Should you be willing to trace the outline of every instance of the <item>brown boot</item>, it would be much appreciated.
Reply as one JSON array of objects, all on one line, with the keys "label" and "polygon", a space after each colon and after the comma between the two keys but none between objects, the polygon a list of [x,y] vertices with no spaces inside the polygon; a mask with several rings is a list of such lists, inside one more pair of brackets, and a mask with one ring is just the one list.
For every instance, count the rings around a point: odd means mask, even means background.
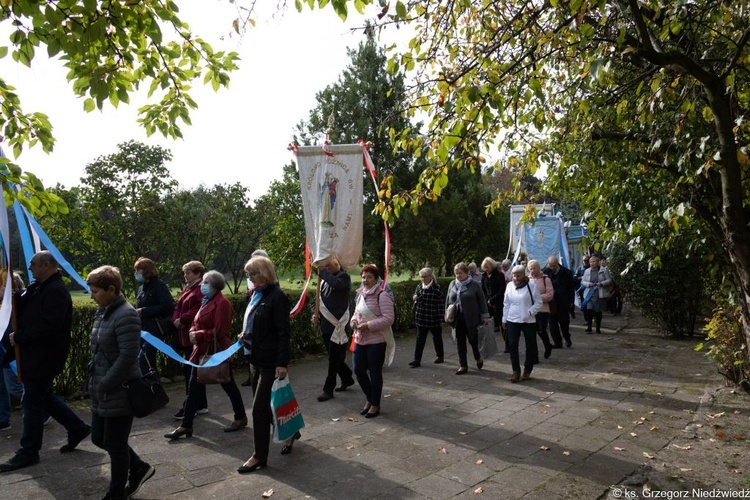
[{"label": "brown boot", "polygon": [[511,377],[510,380],[512,383],[517,383],[520,381],[520,377],[519,373],[514,372]]}]

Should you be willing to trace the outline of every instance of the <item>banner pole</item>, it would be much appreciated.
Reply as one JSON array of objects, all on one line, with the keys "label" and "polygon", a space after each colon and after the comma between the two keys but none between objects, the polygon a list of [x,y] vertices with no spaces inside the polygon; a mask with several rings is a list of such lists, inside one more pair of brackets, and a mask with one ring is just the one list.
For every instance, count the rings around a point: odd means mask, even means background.
[{"label": "banner pole", "polygon": [[319,324],[320,310],[320,303],[321,297],[320,299],[321,283],[321,273],[319,268],[317,268],[317,274],[316,297],[315,306],[314,319],[315,325]]}]

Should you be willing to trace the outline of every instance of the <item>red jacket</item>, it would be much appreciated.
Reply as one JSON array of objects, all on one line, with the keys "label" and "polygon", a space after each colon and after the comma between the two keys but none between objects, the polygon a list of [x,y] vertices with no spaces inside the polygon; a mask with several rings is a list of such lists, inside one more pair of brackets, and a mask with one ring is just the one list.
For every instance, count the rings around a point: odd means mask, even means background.
[{"label": "red jacket", "polygon": [[194,345],[193,351],[189,360],[194,363],[198,363],[201,356],[209,352],[213,353],[214,337],[218,344],[218,351],[226,349],[232,344],[230,333],[233,310],[230,302],[219,292],[204,306],[200,308],[194,319],[190,332],[194,332],[198,343]]},{"label": "red jacket", "polygon": [[189,339],[189,332],[197,313],[201,306],[203,295],[200,289],[201,281],[197,279],[194,284],[184,289],[179,296],[172,318],[173,322],[179,319],[182,325],[178,330],[178,336],[179,342],[182,347],[187,347],[192,345]]}]

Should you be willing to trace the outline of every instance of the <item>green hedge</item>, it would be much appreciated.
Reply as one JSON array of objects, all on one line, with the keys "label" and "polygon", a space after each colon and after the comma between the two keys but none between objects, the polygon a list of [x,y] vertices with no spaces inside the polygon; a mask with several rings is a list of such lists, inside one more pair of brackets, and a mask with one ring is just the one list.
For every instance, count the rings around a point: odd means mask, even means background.
[{"label": "green hedge", "polygon": [[[56,391],[60,394],[76,397],[84,396],[84,383],[90,358],[90,338],[96,305],[92,303],[80,304],[74,302],[71,350],[64,372],[60,374],[56,380]],[[315,298],[315,288],[308,292],[304,311],[291,320],[292,357],[299,358],[305,354],[322,352],[324,348],[318,329],[313,325],[311,319]],[[396,317],[393,328],[397,336],[407,333],[413,326],[412,307],[412,297],[417,281],[405,281],[391,284],[395,299]],[[241,330],[247,301],[244,295],[227,296],[232,304],[234,311],[232,329],[233,335]],[[180,364],[163,356],[159,356],[159,369],[162,377],[171,378],[181,375]],[[291,304],[296,304],[301,292],[285,290]],[[439,278],[441,288],[445,291],[451,279]],[[354,292],[351,298],[352,311],[354,304]],[[241,362],[239,355],[237,362]]]}]

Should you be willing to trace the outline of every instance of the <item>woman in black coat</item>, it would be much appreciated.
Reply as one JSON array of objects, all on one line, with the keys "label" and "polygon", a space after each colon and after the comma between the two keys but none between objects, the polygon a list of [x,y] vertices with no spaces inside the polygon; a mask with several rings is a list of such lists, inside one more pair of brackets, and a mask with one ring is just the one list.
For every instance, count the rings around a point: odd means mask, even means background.
[{"label": "woman in black coat", "polygon": [[[254,444],[255,450],[252,456],[236,470],[241,474],[250,473],[266,467],[269,451],[273,417],[271,406],[271,391],[275,379],[283,380],[287,375],[287,368],[290,358],[290,326],[289,319],[290,305],[285,293],[279,288],[273,263],[267,257],[257,256],[250,259],[245,266],[245,271],[254,284],[253,293],[244,318],[242,338],[244,343],[250,350],[250,362],[253,370],[252,387],[254,399],[252,412]],[[297,433],[284,444],[281,453],[286,454],[291,452],[294,440],[300,438],[301,434]]]},{"label": "woman in black coat", "polygon": [[444,363],[444,349],[442,335],[442,322],[444,318],[444,295],[434,277],[430,268],[424,268],[419,271],[421,283],[416,287],[413,297],[413,311],[417,334],[414,357],[413,361],[408,364],[413,368],[419,367],[426,342],[428,333],[432,335],[436,356],[434,363]]},{"label": "woman in black coat", "polygon": [[482,262],[481,267],[483,271],[482,278],[482,289],[487,301],[488,311],[494,322],[494,328],[495,332],[500,331],[503,311],[503,305],[506,283],[503,275],[499,272],[497,263],[491,257],[486,257]]},{"label": "woman in black coat", "polygon": [[106,499],[124,499],[135,493],[145,481],[154,475],[154,468],[140,458],[127,443],[134,417],[123,384],[131,380],[138,379],[141,375],[137,360],[139,351],[141,324],[136,312],[121,293],[122,279],[118,269],[111,266],[103,266],[91,272],[87,278],[92,298],[99,306],[94,319],[91,342],[92,357],[88,390],[91,398],[92,422],[92,443],[108,452],[111,462],[111,478]]},{"label": "woman in black coat", "polygon": [[[158,322],[163,319],[165,325],[171,324],[175,303],[168,287],[158,276],[158,271],[154,262],[150,259],[141,257],[134,263],[134,277],[139,284],[136,299],[136,311],[141,320],[143,330],[168,342],[164,337],[163,327]],[[158,378],[156,348],[144,341],[140,344],[142,352],[139,358],[141,370],[144,375],[150,371],[154,371]]]}]

